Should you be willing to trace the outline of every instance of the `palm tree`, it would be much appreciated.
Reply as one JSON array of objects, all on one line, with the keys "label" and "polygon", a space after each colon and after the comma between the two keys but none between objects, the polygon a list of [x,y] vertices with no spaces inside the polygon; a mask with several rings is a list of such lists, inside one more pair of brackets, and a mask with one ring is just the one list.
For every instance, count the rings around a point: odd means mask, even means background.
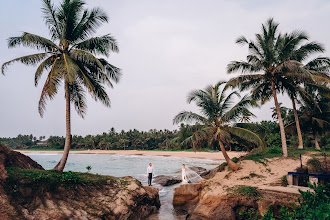
[{"label": "palm tree", "polygon": [[[322,93],[315,94],[317,93],[312,94],[317,103],[317,106],[313,103],[309,102],[304,102],[304,103],[297,112],[300,118],[300,122],[302,125],[302,130],[306,133],[311,132],[313,136],[316,150],[321,150],[319,144],[318,140],[320,135],[329,132],[330,126],[330,107],[329,90],[327,87],[327,95],[324,96]],[[290,122],[287,127],[289,130],[294,124],[294,122]]]},{"label": "palm tree", "polygon": [[262,145],[261,139],[254,133],[248,129],[239,126],[247,123],[242,123],[236,124],[235,122],[240,120],[242,118],[249,118],[254,116],[248,109],[248,107],[254,107],[258,105],[249,96],[245,96],[237,103],[233,106],[233,99],[240,96],[237,91],[232,91],[228,96],[226,93],[226,88],[223,89],[219,88],[227,82],[221,81],[213,86],[209,86],[202,90],[194,90],[189,93],[187,99],[188,103],[195,102],[199,109],[201,114],[194,113],[190,111],[183,111],[174,117],[173,121],[174,125],[183,122],[194,122],[199,124],[199,129],[195,131],[186,141],[192,143],[194,150],[202,141],[207,140],[213,141],[214,140],[218,141],[221,150],[228,164],[232,170],[237,170],[238,166],[236,163],[232,162],[226,152],[224,144],[229,143],[231,136],[236,136],[253,143],[257,145]]},{"label": "palm tree", "polygon": [[104,85],[112,87],[112,82],[118,82],[121,74],[120,69],[112,65],[102,58],[97,58],[96,55],[108,56],[110,52],[118,52],[118,47],[116,41],[112,36],[108,35],[97,37],[92,37],[98,27],[108,21],[108,17],[100,8],[84,9],[85,4],[83,0],[63,0],[57,8],[49,0],[43,0],[43,10],[45,22],[50,32],[51,40],[37,35],[25,32],[20,37],[12,37],[8,39],[8,44],[9,48],[15,47],[21,45],[43,51],[43,52],[17,58],[7,62],[2,65],[2,73],[4,74],[5,68],[10,64],[14,62],[21,62],[27,65],[39,65],[35,73],[35,85],[37,86],[42,74],[47,71],[48,75],[42,90],[39,102],[39,114],[43,116],[48,98],[52,100],[57,93],[62,82],[64,83],[65,96],[66,102],[66,134],[64,152],[60,161],[53,169],[63,172],[68,156],[72,139],[71,132],[71,109],[70,104],[72,103],[80,116],[83,117],[87,108],[85,95],[87,90],[95,100],[99,100],[106,106],[110,107],[110,100],[105,89]]},{"label": "palm tree", "polygon": [[[288,157],[286,139],[283,121],[277,95],[278,92],[283,91],[284,86],[283,85],[288,83],[288,77],[301,79],[310,78],[308,71],[303,66],[300,62],[291,59],[299,55],[297,51],[300,51],[300,55],[303,56],[306,50],[308,56],[313,50],[320,51],[320,45],[316,43],[312,43],[304,45],[297,49],[297,45],[303,40],[307,39],[306,34],[299,32],[294,32],[282,36],[278,31],[278,23],[274,22],[273,19],[269,19],[266,23],[262,25],[262,34],[256,34],[256,41],[249,41],[243,36],[238,38],[236,43],[244,45],[247,44],[249,48],[249,54],[247,57],[247,61],[233,61],[227,66],[228,74],[239,71],[244,74],[234,78],[229,81],[228,84],[234,87],[238,87],[242,90],[253,88],[251,92],[254,99],[260,100],[262,105],[270,99],[274,99],[275,108],[280,128],[283,156]],[[293,52],[297,52],[294,56]]]},{"label": "palm tree", "polygon": [[281,82],[282,86],[282,90],[287,92],[292,102],[292,106],[295,119],[297,133],[299,142],[298,149],[303,149],[303,143],[299,121],[299,118],[297,113],[296,102],[302,99],[304,99],[317,105],[317,104],[309,94],[305,90],[303,85],[318,82],[324,83],[325,82],[329,82],[328,68],[329,70],[330,59],[326,57],[321,57],[314,59],[310,61],[305,65],[302,63],[307,60],[310,56],[316,53],[322,53],[325,51],[324,47],[320,44],[316,42],[310,42],[302,45],[303,41],[308,41],[308,37],[305,33],[296,31],[290,34],[286,34],[281,38],[283,48],[288,48],[290,49],[280,50],[286,52],[281,54],[279,57],[282,61],[281,62],[287,64],[296,65],[301,68],[296,69],[297,72],[293,74],[292,71],[283,71],[283,78],[284,78]]}]

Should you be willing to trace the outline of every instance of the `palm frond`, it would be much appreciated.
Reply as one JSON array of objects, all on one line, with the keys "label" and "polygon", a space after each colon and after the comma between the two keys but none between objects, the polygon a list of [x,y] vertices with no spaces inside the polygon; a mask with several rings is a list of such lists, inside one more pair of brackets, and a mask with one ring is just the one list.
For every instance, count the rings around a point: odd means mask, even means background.
[{"label": "palm frond", "polygon": [[103,35],[105,36],[98,37],[94,37],[83,41],[75,45],[74,47],[78,49],[85,50],[97,55],[98,54],[106,56],[109,56],[109,53],[110,51],[115,52],[119,52],[119,50],[117,42],[115,38],[109,35]]},{"label": "palm frond", "polygon": [[194,122],[201,122],[199,123],[207,124],[208,122],[208,120],[202,116],[192,112],[188,111],[182,111],[173,118],[173,124],[177,124],[181,122],[189,122],[187,123]]},{"label": "palm frond", "polygon": [[25,32],[23,32],[22,36],[18,37],[12,37],[8,39],[8,47],[11,48],[21,45],[27,47],[33,48],[34,49],[43,50],[49,52],[51,52],[59,50],[58,46],[50,40],[47,39],[37,35],[32,34]]},{"label": "palm frond", "polygon": [[34,54],[21,57],[14,59],[10,61],[5,62],[2,66],[2,74],[4,74],[7,67],[9,65],[15,62],[20,62],[26,65],[35,65],[42,61],[44,59],[48,56],[49,56],[49,53],[37,53],[39,54]]},{"label": "palm frond", "polygon": [[247,129],[239,127],[227,127],[226,130],[233,135],[234,135],[245,140],[249,142],[251,142],[257,145],[258,146],[264,146],[264,143],[257,134]]}]

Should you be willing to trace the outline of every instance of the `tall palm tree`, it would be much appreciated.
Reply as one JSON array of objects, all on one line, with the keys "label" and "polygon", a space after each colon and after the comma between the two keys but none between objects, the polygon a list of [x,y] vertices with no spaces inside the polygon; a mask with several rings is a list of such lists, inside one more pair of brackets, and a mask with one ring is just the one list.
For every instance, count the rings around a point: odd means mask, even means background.
[{"label": "tall palm tree", "polygon": [[85,95],[87,90],[95,100],[99,100],[106,106],[110,107],[110,100],[105,89],[104,85],[112,87],[112,82],[118,82],[121,74],[120,69],[112,65],[102,58],[97,58],[96,55],[108,56],[110,52],[119,52],[118,47],[115,39],[110,34],[98,37],[92,37],[98,27],[108,21],[108,17],[100,8],[84,9],[85,4],[83,0],[63,0],[57,8],[48,0],[42,0],[43,4],[42,10],[44,14],[45,22],[50,32],[51,40],[37,35],[25,32],[20,37],[12,37],[8,39],[8,44],[9,48],[15,47],[20,45],[43,51],[42,52],[17,58],[7,62],[2,65],[2,73],[4,74],[5,68],[10,64],[14,62],[20,62],[27,65],[39,65],[35,73],[35,86],[37,86],[42,74],[47,71],[48,75],[42,90],[39,102],[39,114],[43,116],[48,98],[53,99],[63,81],[64,86],[66,105],[66,135],[64,152],[60,162],[53,168],[59,171],[63,171],[68,157],[71,143],[71,102],[80,116],[83,117],[87,108]]},{"label": "tall palm tree", "polygon": [[200,142],[207,139],[212,141],[213,140],[218,141],[221,150],[228,164],[232,170],[237,170],[238,166],[236,163],[232,162],[226,152],[224,145],[229,143],[231,136],[236,136],[253,143],[257,145],[262,145],[261,139],[253,132],[241,126],[247,123],[234,123],[243,118],[249,118],[255,116],[248,109],[248,107],[254,107],[258,105],[250,98],[252,97],[245,96],[238,102],[234,105],[233,105],[235,97],[241,97],[237,91],[233,91],[227,95],[226,92],[226,88],[223,89],[219,88],[227,82],[221,81],[213,86],[209,86],[202,90],[194,90],[189,93],[187,99],[188,103],[195,102],[202,114],[198,114],[190,111],[183,111],[174,117],[173,121],[174,125],[183,122],[192,122],[199,123],[199,129],[195,131],[186,141],[190,141],[195,149]]},{"label": "tall palm tree", "polygon": [[[297,47],[301,41],[307,39],[306,34],[299,32],[294,32],[282,36],[278,31],[278,24],[273,19],[269,19],[266,23],[262,25],[262,34],[256,34],[256,41],[249,41],[243,36],[238,38],[236,43],[243,45],[247,44],[249,48],[249,53],[247,57],[247,61],[234,61],[229,64],[227,68],[228,73],[231,73],[239,71],[242,75],[234,78],[229,81],[228,84],[234,87],[238,87],[242,90],[244,90],[252,88],[252,97],[255,99],[260,100],[262,105],[263,104],[273,97],[277,116],[279,124],[282,144],[283,157],[288,157],[286,139],[283,121],[277,95],[278,92],[283,91],[283,84],[288,83],[288,79],[289,75],[293,79],[298,78],[300,79],[311,78],[307,71],[300,62],[290,59],[295,56],[292,54],[295,50],[297,57],[299,49]],[[305,51],[310,50],[320,51],[320,45],[316,43],[311,43],[300,47],[301,51],[300,55],[303,56]],[[311,53],[308,51],[307,55]]]},{"label": "tall palm tree", "polygon": [[282,53],[280,57],[282,63],[289,63],[297,65],[301,67],[296,69],[298,74],[294,74],[290,71],[284,71],[282,77],[285,78],[281,81],[282,85],[282,90],[287,92],[292,102],[292,106],[295,119],[296,128],[299,142],[298,149],[303,149],[303,143],[299,121],[299,118],[297,113],[296,102],[299,102],[299,100],[304,99],[317,105],[317,104],[309,94],[305,90],[303,85],[310,83],[314,84],[319,82],[323,83],[325,82],[329,83],[329,76],[326,70],[329,69],[330,58],[325,57],[321,57],[314,59],[310,61],[305,65],[302,63],[311,57],[310,56],[316,53],[322,53],[325,51],[324,47],[320,44],[316,42],[310,42],[303,44],[303,42],[308,41],[308,37],[305,33],[296,31],[290,34],[286,34],[281,38],[282,43],[281,44],[283,48],[288,48],[290,49],[280,50],[286,53]]},{"label": "tall palm tree", "polygon": [[[327,95],[323,95],[322,93],[314,94],[313,95],[317,103],[317,106],[313,103],[309,102],[304,102],[303,104],[297,112],[300,118],[300,122],[302,125],[302,130],[306,133],[312,133],[314,140],[316,150],[321,150],[319,144],[319,136],[323,134],[328,133],[330,129],[330,105],[329,90],[327,87],[326,91]],[[287,127],[289,130],[293,126],[294,122],[290,122]],[[315,92],[314,88],[313,89]]]}]

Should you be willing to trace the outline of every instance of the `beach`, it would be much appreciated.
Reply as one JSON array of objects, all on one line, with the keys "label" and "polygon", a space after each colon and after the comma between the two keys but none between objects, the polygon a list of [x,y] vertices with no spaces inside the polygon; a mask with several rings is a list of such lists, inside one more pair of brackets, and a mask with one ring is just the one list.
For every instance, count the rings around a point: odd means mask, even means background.
[{"label": "beach", "polygon": [[[132,150],[84,150],[80,151],[70,151],[70,154],[103,154],[126,155],[131,155],[152,156],[179,157],[194,158],[214,160],[224,160],[224,157],[221,151],[217,152],[198,152],[176,151],[152,151]],[[57,154],[61,154],[64,152],[62,151],[37,151],[21,150],[17,150],[18,152],[25,153],[41,153],[39,154],[45,153],[50,154],[48,153]],[[246,152],[228,151],[227,152],[227,153],[230,158],[237,157],[237,158],[246,154]]]}]

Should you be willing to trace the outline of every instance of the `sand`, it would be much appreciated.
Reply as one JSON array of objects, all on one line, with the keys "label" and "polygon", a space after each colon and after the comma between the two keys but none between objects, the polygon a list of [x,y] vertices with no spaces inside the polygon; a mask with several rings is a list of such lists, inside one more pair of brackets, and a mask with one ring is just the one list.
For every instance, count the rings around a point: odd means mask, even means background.
[{"label": "sand", "polygon": [[[240,162],[241,169],[234,172],[227,171],[219,172],[211,179],[207,183],[211,190],[206,193],[214,194],[218,194],[225,193],[226,189],[234,186],[241,185],[251,186],[274,191],[287,192],[298,194],[300,194],[298,190],[299,189],[306,191],[310,188],[304,187],[285,187],[281,186],[281,178],[289,172],[293,172],[296,168],[300,167],[300,160],[291,158],[283,158],[281,157],[279,158],[268,159],[266,165],[249,160],[244,160]],[[305,165],[310,157],[305,154],[302,158],[303,165]]]},{"label": "sand", "polygon": [[[167,156],[179,157],[196,158],[214,160],[224,160],[224,158],[222,152],[197,152],[175,151],[151,151],[131,150],[85,150],[81,151],[70,151],[70,154],[105,154],[126,155],[133,155],[154,156],[164,156],[169,157]],[[45,153],[50,154],[48,153],[57,154],[62,154],[63,151],[37,151],[19,150],[19,152],[24,153]],[[233,151],[231,152],[227,151],[228,155],[230,158],[237,157],[237,158],[246,154],[246,152],[239,152]]]}]

